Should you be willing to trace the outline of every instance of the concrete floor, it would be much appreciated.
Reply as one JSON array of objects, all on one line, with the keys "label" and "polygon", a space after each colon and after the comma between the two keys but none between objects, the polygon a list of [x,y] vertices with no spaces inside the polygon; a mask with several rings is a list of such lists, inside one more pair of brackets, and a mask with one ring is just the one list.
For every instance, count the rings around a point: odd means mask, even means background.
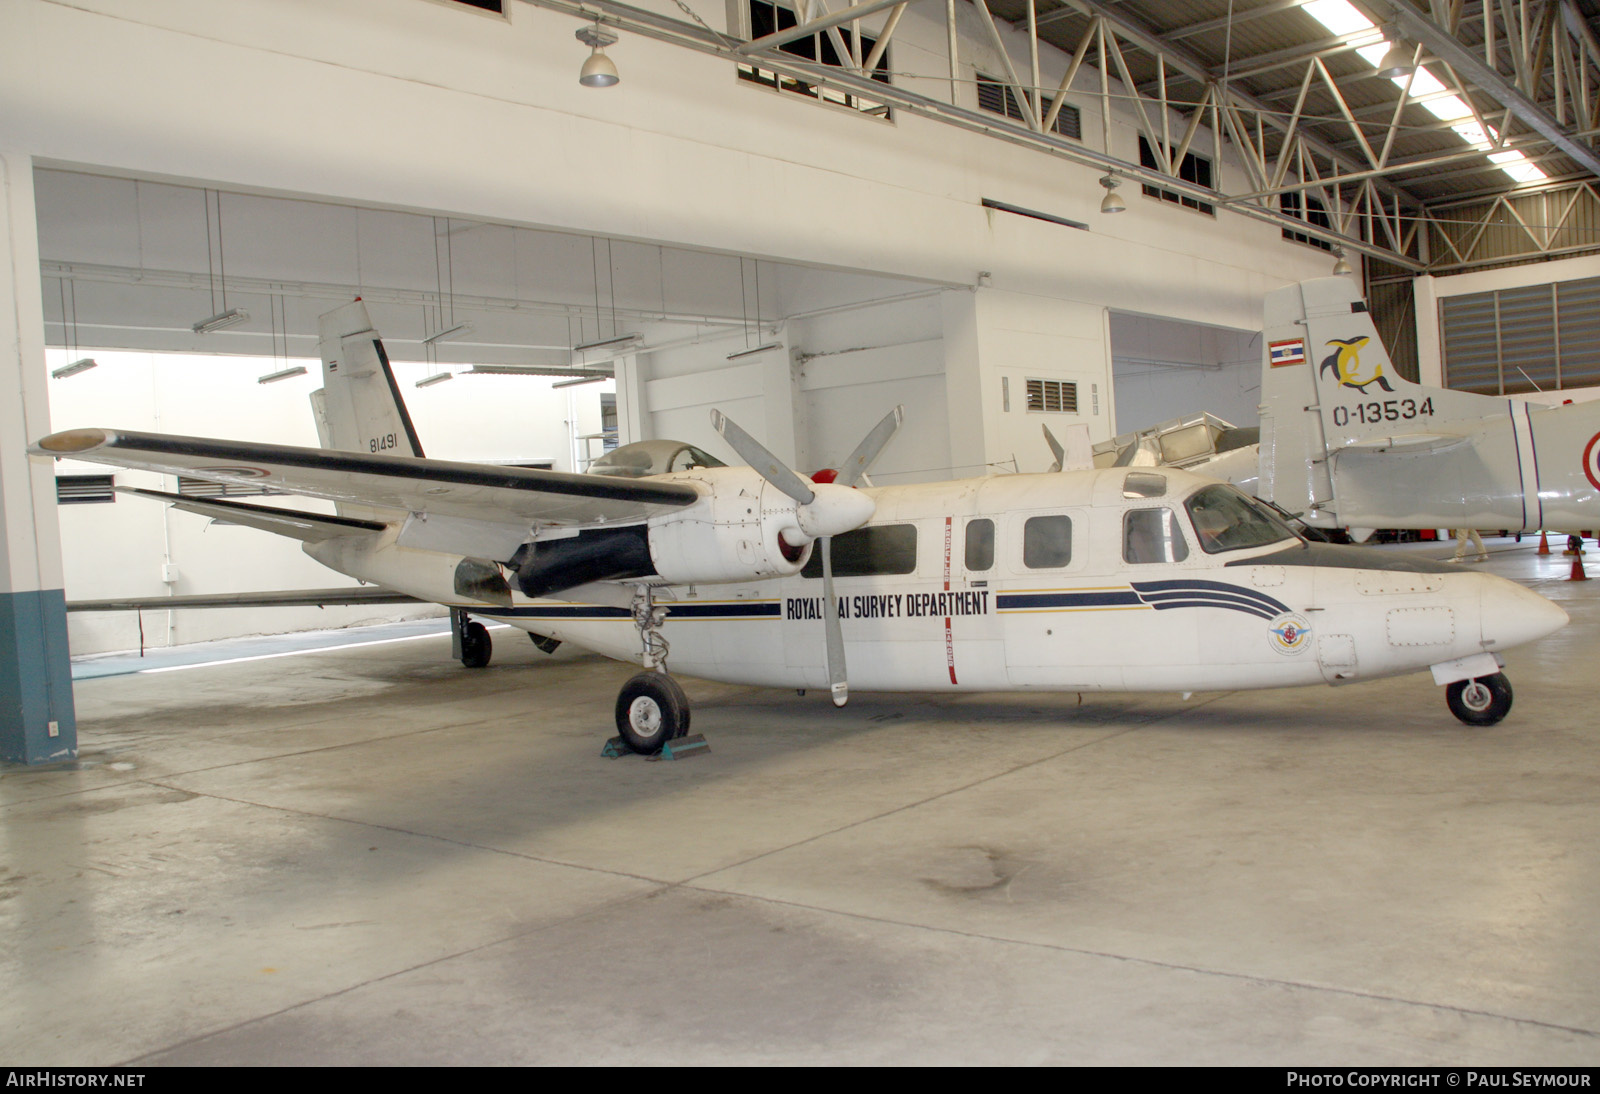
[{"label": "concrete floor", "polygon": [[11,1064],[553,1064],[558,1063],[1597,1064],[1600,1051],[1600,730],[1591,721],[1600,654],[1600,582],[1566,584],[1568,560],[1493,540],[1491,569],[1530,582],[1569,609],[1573,626],[1508,658],[1517,706],[1501,726],[1477,731],[1456,723],[1426,674],[1349,688],[1173,696],[857,696],[839,712],[824,697],[684,681],[713,753],[677,764],[599,757],[625,666],[564,650],[549,659],[512,631],[498,632],[494,665],[473,673],[449,661],[446,636],[153,674],[103,676],[78,683],[81,761],[66,770],[5,769],[0,780],[0,1058]]}]

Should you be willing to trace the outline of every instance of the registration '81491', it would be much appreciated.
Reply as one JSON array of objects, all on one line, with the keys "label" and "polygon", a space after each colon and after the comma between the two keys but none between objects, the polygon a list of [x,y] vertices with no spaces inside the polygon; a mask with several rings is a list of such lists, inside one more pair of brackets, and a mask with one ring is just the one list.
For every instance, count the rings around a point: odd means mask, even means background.
[{"label": "registration '81491'", "polygon": [[1418,404],[1414,399],[1406,398],[1358,403],[1353,406],[1338,406],[1333,409],[1333,419],[1335,427],[1344,427],[1353,422],[1364,424],[1379,424],[1383,422],[1410,420],[1420,417],[1431,417],[1434,413],[1431,397]]}]

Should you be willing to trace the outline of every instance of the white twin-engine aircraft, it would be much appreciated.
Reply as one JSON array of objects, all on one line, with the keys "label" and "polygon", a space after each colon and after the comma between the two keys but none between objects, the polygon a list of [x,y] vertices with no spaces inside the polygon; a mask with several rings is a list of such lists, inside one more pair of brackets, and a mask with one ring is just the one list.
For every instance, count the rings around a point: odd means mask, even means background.
[{"label": "white twin-engine aircraft", "polygon": [[1304,542],[1271,511],[1230,486],[1174,468],[1124,468],[992,477],[907,486],[855,487],[901,421],[898,408],[877,425],[829,483],[798,476],[719,412],[712,422],[751,467],[727,467],[689,445],[655,440],[618,448],[584,476],[424,458],[380,342],[359,300],[322,317],[325,388],[315,396],[323,449],[89,429],[56,433],[37,442],[34,453],[271,488],[336,501],[338,516],[136,490],[203,515],[299,538],[310,556],[345,575],[453,608],[463,663],[488,663],[489,634],[466,613],[523,628],[546,649],[563,640],[645,667],[620,690],[616,726],[631,748],[648,755],[688,729],[690,705],[666,666],[706,679],[800,689],[827,687],[842,706],[850,683],[863,690],[1195,691],[1338,684],[1430,669],[1457,717],[1471,724],[1497,723],[1512,704],[1500,653],[1565,625],[1563,610],[1510,581],[1444,564]]}]

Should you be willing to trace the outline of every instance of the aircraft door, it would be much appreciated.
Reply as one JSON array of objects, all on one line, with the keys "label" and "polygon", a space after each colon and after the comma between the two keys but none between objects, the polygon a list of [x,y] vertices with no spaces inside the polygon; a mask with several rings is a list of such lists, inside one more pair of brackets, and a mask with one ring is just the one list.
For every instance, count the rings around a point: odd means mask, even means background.
[{"label": "aircraft door", "polygon": [[1005,519],[997,551],[998,567],[1004,571],[1005,592],[995,598],[1004,644],[1007,674],[1012,685],[1066,690],[1115,688],[1121,685],[1121,667],[1102,653],[1102,611],[1116,599],[1102,579],[1090,576],[1091,516],[1086,509],[1050,511],[1042,510],[1013,513]]},{"label": "aircraft door", "polygon": [[993,688],[1008,686],[1005,648],[996,614],[997,547],[999,538],[996,520],[987,517],[945,518],[944,588],[958,595],[947,604],[953,614],[940,621],[945,624],[946,653],[951,684],[964,687]]}]

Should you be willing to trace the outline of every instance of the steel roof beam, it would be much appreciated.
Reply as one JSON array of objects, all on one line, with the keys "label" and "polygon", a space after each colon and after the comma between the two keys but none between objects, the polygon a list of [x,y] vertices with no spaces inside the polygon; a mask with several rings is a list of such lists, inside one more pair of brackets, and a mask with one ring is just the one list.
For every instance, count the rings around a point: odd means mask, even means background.
[{"label": "steel roof beam", "polygon": [[[619,30],[745,64],[759,61],[760,67],[806,83],[834,88],[961,128],[1051,154],[1211,204],[1223,204],[1234,213],[1308,235],[1403,268],[1421,272],[1424,263],[1381,245],[1284,215],[1278,208],[1248,204],[1226,206],[1227,198],[1219,192],[1093,149],[1050,132],[1033,131],[997,115],[961,107],[864,76],[849,69],[815,63],[777,51],[753,58],[737,50],[747,43],[702,24],[669,17],[617,0],[523,0],[533,6],[565,14],[582,21],[593,21],[599,11],[603,22]],[[1420,207],[1416,198],[1387,186],[1387,198]],[[1238,104],[1257,111],[1262,108],[1237,93]],[[1182,65],[1194,71],[1205,71],[1193,58],[1186,58]],[[1122,30],[1125,21],[1113,19],[1123,37],[1132,41],[1135,33]],[[1302,190],[1329,184],[1323,180],[1307,183]],[[1147,41],[1152,42],[1147,32],[1138,32]],[[1070,0],[1081,9],[1083,0]],[[1176,60],[1168,49],[1168,61]],[[1330,158],[1318,147],[1317,154]]]},{"label": "steel roof beam", "polygon": [[1394,12],[1402,33],[1426,46],[1436,57],[1448,64],[1465,80],[1509,109],[1516,117],[1559,149],[1583,168],[1600,178],[1600,155],[1588,144],[1576,138],[1535,101],[1516,87],[1497,70],[1485,63],[1479,51],[1465,45],[1426,15],[1409,0],[1386,0]]},{"label": "steel roof beam", "polygon": [[[1065,0],[1085,14],[1100,16],[1122,36],[1153,55],[1162,54],[1177,70],[1203,82],[1214,82],[1214,78],[1206,64],[1185,49],[1166,43],[1155,33],[1117,12],[1101,0]],[[1286,130],[1278,111],[1253,96],[1230,85],[1227,94],[1232,101],[1252,111],[1259,112],[1269,126],[1282,132]],[[1358,170],[1359,166],[1353,159],[1335,151],[1325,142],[1302,128],[1297,135],[1306,148],[1350,170]],[[1423,204],[1418,198],[1401,188],[1380,179],[1379,184],[1388,197],[1419,207]]]},{"label": "steel roof beam", "polygon": [[865,2],[851,6],[791,28],[750,41],[736,47],[735,52],[747,56],[772,50],[817,32],[830,29],[899,4],[903,0],[865,0]]},{"label": "steel roof beam", "polygon": [[1303,6],[1312,0],[1268,0],[1268,2],[1253,8],[1234,12],[1231,17],[1220,17],[1176,28],[1161,35],[1162,40],[1169,42],[1227,28],[1231,22],[1234,26]]}]

